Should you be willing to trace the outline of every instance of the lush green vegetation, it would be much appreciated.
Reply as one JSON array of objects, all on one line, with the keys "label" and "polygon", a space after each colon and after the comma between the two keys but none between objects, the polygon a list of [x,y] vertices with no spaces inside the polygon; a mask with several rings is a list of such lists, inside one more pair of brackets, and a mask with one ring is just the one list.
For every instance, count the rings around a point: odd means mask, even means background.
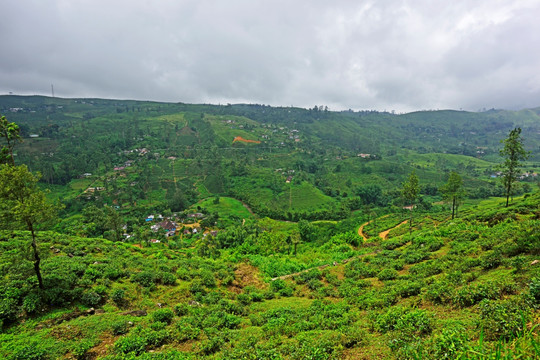
[{"label": "lush green vegetation", "polygon": [[[518,112],[492,111],[477,113],[445,111],[399,115],[371,112],[332,112],[322,109],[275,108],[256,105],[196,105],[90,99],[60,99],[0,96],[0,112],[19,125],[23,143],[4,142],[0,215],[0,357],[8,359],[367,359],[507,359],[540,357],[538,332],[540,297],[540,199],[536,174],[540,150],[538,109]],[[501,140],[516,126],[523,128],[524,148],[532,153],[513,178],[511,200],[506,208],[505,189],[496,174]],[[42,173],[41,182],[25,168]],[[262,142],[232,141],[235,137]],[[36,253],[40,275],[36,271]]]}]

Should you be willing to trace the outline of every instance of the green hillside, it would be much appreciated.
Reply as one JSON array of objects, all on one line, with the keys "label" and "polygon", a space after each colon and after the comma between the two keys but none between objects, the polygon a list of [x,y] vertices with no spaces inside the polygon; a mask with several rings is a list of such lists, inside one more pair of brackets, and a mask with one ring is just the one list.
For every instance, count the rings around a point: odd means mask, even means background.
[{"label": "green hillside", "polygon": [[[482,204],[464,211],[461,218],[454,221],[428,214],[418,219],[413,232],[372,241],[368,245],[350,246],[350,222],[327,224],[334,230],[312,228],[313,239],[300,245],[297,256],[287,253],[287,244],[283,242],[276,247],[274,233],[261,233],[261,227],[268,227],[267,220],[222,231],[214,240],[201,240],[186,248],[172,243],[139,247],[132,244],[43,232],[39,234],[40,250],[44,258],[42,266],[46,290],[36,290],[31,262],[24,256],[29,233],[6,231],[0,232],[2,292],[0,357],[9,359],[82,358],[121,359],[137,357],[155,359],[336,358],[495,358],[500,350],[502,358],[533,358],[538,356],[538,340],[534,324],[538,324],[540,299],[540,266],[537,262],[540,251],[540,198],[538,193],[516,201],[503,212],[499,204]],[[219,245],[240,238],[243,242],[226,249]],[[216,210],[229,207],[230,200],[221,198]],[[204,255],[214,246],[212,256]],[[263,256],[269,250],[274,257]],[[271,279],[283,275],[283,279]]]},{"label": "green hillside", "polygon": [[[419,169],[425,189],[439,187],[446,181],[449,171],[457,171],[464,177],[471,196],[478,198],[502,194],[493,178],[499,159],[500,141],[513,126],[522,126],[526,147],[532,154],[524,170],[537,173],[540,148],[540,121],[536,112],[527,110],[515,112],[493,110],[482,113],[447,111],[416,112],[402,115],[374,112],[333,112],[316,109],[280,108],[258,105],[215,106],[93,99],[65,99],[38,97],[1,96],[0,111],[9,114],[9,120],[20,124],[25,141],[18,147],[16,155],[19,162],[28,164],[32,170],[42,172],[44,183],[52,185],[75,184],[83,174],[91,173],[96,182],[112,184],[102,194],[104,203],[116,202],[127,209],[140,196],[150,207],[165,202],[165,193],[155,193],[162,190],[181,191],[191,204],[210,195],[231,196],[244,201],[260,215],[284,219],[296,219],[306,216],[311,219],[337,218],[342,215],[319,210],[342,206],[345,200],[356,195],[359,188],[368,184],[377,184],[393,202],[392,190],[398,187],[412,169]],[[291,191],[285,180],[290,176],[296,191]],[[261,143],[232,142],[237,137]],[[115,171],[129,161],[129,168]],[[68,200],[81,193],[66,194]],[[109,190],[117,184],[113,195]],[[130,189],[124,185],[136,183]],[[12,113],[11,108],[22,109]]]},{"label": "green hillside", "polygon": [[[94,99],[0,96],[1,128],[12,121],[19,126],[22,143],[0,131],[0,181],[0,358],[11,359],[523,359],[540,358],[538,332],[540,300],[540,146],[540,112],[536,109],[516,111],[491,110],[477,113],[447,110],[398,114],[370,111],[331,112],[320,107],[309,109],[248,104],[211,105]],[[528,158],[517,165],[508,191],[509,160],[499,152],[519,127]]]}]

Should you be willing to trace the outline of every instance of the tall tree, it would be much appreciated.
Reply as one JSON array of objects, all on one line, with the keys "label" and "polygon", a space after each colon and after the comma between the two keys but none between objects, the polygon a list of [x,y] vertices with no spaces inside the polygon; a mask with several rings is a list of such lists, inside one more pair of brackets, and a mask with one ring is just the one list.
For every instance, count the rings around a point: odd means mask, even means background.
[{"label": "tall tree", "polygon": [[112,207],[106,207],[105,213],[107,217],[107,225],[109,229],[110,233],[111,240],[116,241],[121,241],[123,233],[123,226],[124,222],[122,218],[118,212]]},{"label": "tall tree", "polygon": [[457,215],[457,211],[460,204],[465,195],[465,191],[463,187],[463,181],[460,175],[456,172],[452,171],[446,184],[442,186],[440,190],[443,195],[443,199],[446,201],[451,202],[452,216],[452,220]]},{"label": "tall tree", "polygon": [[20,224],[26,227],[31,233],[32,239],[31,246],[33,250],[34,260],[34,269],[38,280],[39,288],[44,288],[40,267],[40,263],[41,259],[39,254],[36,236],[36,226],[45,222],[53,217],[56,209],[56,207],[47,200],[44,192],[40,190],[37,185],[40,175],[31,173],[25,165],[18,166],[14,166],[7,164],[0,164],[0,211],[1,219],[11,226]]},{"label": "tall tree", "polygon": [[402,185],[402,196],[405,202],[410,208],[409,232],[413,231],[412,230],[413,214],[415,205],[418,199],[418,195],[420,190],[419,183],[419,179],[414,169],[409,175],[406,181]]},{"label": "tall tree", "polygon": [[306,242],[310,242],[314,240],[315,236],[315,232],[313,226],[306,220],[302,219],[297,223],[298,231],[301,241]]},{"label": "tall tree", "polygon": [[506,202],[506,208],[509,204],[509,199],[513,192],[514,188],[514,184],[517,180],[519,173],[522,160],[526,160],[529,156],[529,152],[525,151],[523,147],[523,140],[521,136],[521,128],[518,127],[511,130],[507,138],[501,141],[504,145],[503,149],[500,150],[500,155],[504,158],[504,162],[499,167],[502,173],[502,182],[505,190]]},{"label": "tall tree", "polygon": [[15,166],[13,151],[15,144],[22,141],[20,135],[20,130],[18,125],[12,122],[8,122],[5,116],[0,116],[0,136],[4,138],[6,144],[0,148],[0,164],[7,163],[12,164],[10,165]]}]

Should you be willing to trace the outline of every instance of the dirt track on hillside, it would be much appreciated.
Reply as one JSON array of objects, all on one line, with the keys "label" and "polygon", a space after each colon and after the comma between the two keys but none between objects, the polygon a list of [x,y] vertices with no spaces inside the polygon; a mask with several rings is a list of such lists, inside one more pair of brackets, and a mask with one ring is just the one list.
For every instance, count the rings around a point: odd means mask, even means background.
[{"label": "dirt track on hillside", "polygon": [[314,269],[318,269],[321,270],[330,266],[337,266],[341,264],[346,264],[351,261],[358,258],[362,258],[362,257],[375,255],[377,253],[368,253],[370,254],[366,254],[360,255],[346,259],[340,262],[334,262],[331,264],[327,264],[315,267],[310,268],[299,272],[272,278],[271,281],[274,281],[279,279],[282,280],[296,276]]},{"label": "dirt track on hillside", "polygon": [[253,143],[260,144],[261,142],[262,141],[253,140],[249,140],[245,139],[240,136],[238,136],[234,138],[233,143],[237,142],[237,141],[249,143]]},{"label": "dirt track on hillside", "polygon": [[368,225],[371,222],[367,222],[363,224],[359,227],[358,231],[358,235],[363,238],[364,241],[366,241],[369,239],[364,235],[363,230],[364,226]]},{"label": "dirt track on hillside", "polygon": [[397,225],[380,233],[379,232],[379,237],[383,239],[384,240],[386,240],[390,231],[399,227],[407,223],[408,221],[409,220],[404,220],[404,221]]}]

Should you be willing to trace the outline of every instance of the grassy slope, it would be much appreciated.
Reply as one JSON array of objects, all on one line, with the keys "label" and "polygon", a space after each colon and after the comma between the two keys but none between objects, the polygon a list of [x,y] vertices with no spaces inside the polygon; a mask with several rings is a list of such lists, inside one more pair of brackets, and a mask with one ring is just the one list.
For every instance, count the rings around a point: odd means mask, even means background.
[{"label": "grassy slope", "polygon": [[[482,325],[489,341],[499,334],[482,311],[485,306],[506,306],[508,327],[520,326],[510,305],[527,299],[529,279],[540,276],[540,268],[529,264],[537,258],[539,229],[538,210],[540,197],[538,193],[525,199],[517,199],[510,209],[501,209],[499,203],[485,202],[462,212],[463,218],[449,222],[440,216],[418,217],[413,235],[399,235],[355,253],[336,238],[323,245],[303,244],[297,257],[280,254],[270,257],[251,257],[254,267],[237,256],[234,264],[226,262],[227,252],[218,260],[185,257],[194,249],[172,250],[162,245],[142,249],[126,244],[47,233],[41,234],[40,240],[46,284],[54,273],[78,281],[84,296],[74,304],[37,308],[37,314],[24,317],[0,334],[0,356],[7,358],[47,358],[68,357],[86,353],[96,358],[137,352],[138,346],[178,358],[191,354],[196,358],[240,358],[249,354],[265,358],[280,354],[285,358],[302,358],[324,354],[325,358],[365,358],[370,359],[402,357],[423,353],[426,358],[440,358],[439,350],[449,339],[455,346],[454,359],[465,350],[466,358],[479,358],[474,351],[490,352],[496,342],[477,343]],[[13,273],[17,257],[16,243],[28,242],[28,234],[2,232],[2,274],[5,285],[31,271],[25,264]],[[293,270],[338,261],[338,265],[286,280],[276,287],[268,279],[276,265]],[[503,352],[516,351],[527,358],[535,354],[529,342],[534,336],[526,333],[503,348]],[[90,294],[96,294],[100,300],[95,305],[102,313],[70,319],[66,314],[89,307],[79,303],[92,301]],[[176,304],[181,304],[170,325],[156,322],[161,309],[173,309]],[[161,277],[152,281],[150,286],[141,286],[135,275],[140,272]],[[526,312],[528,328],[538,321],[539,312],[522,307]],[[346,250],[360,259],[343,265],[338,254]],[[219,207],[228,208],[229,202],[235,213],[244,211],[232,200],[222,198]],[[127,311],[146,309],[150,316],[137,317],[121,314]],[[28,286],[19,286],[23,291],[21,301],[35,292]],[[174,277],[175,285],[164,285],[166,272]],[[518,250],[525,243],[531,243],[534,250]],[[122,301],[116,301],[119,289],[125,291]],[[195,298],[203,307],[186,305]],[[265,219],[267,228],[279,226]],[[401,344],[393,351],[386,344]],[[32,309],[28,299],[26,309]]]}]

